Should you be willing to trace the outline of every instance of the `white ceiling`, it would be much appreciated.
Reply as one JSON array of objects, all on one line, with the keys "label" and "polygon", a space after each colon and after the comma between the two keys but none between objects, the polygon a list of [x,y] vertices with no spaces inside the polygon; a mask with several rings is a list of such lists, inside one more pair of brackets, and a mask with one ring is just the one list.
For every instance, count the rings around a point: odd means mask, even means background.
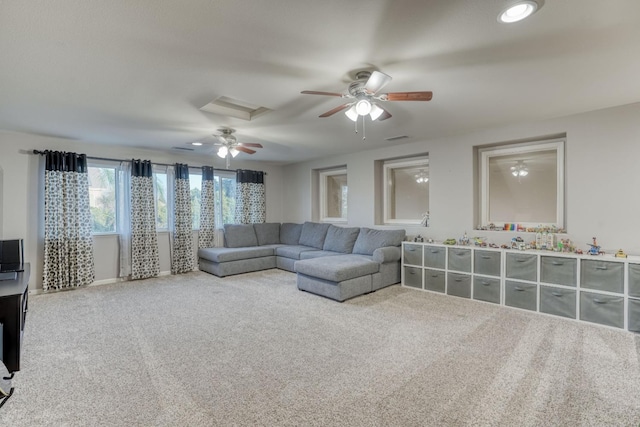
[{"label": "white ceiling", "polygon": [[[169,150],[197,140],[214,141],[210,136],[221,125],[236,128],[239,142],[261,142],[264,146],[251,160],[289,162],[438,137],[507,123],[544,119],[640,101],[640,0],[549,0],[529,20],[509,25],[497,23],[497,16],[509,0],[214,0],[125,0],[91,1],[1,0],[0,9],[0,128],[92,142]],[[367,142],[353,132],[354,124],[341,113],[325,119],[317,116],[344,102],[339,98],[299,94],[303,90],[344,92],[355,70],[377,69],[394,77],[382,92],[432,90],[434,95],[431,102],[389,102],[384,105],[394,116],[383,122],[367,122]],[[249,121],[203,112],[198,109],[221,95],[274,110]],[[410,138],[388,143],[384,138],[407,134]]]}]

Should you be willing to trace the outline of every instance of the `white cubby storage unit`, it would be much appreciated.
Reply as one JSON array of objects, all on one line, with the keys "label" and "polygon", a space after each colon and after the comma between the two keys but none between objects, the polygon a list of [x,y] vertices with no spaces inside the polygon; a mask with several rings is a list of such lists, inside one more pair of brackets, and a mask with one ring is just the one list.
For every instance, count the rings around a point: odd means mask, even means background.
[{"label": "white cubby storage unit", "polygon": [[618,258],[611,255],[583,255],[547,251],[499,249],[474,246],[463,246],[426,243],[402,242],[402,285],[408,287],[486,302],[618,328],[640,333],[640,257]]}]

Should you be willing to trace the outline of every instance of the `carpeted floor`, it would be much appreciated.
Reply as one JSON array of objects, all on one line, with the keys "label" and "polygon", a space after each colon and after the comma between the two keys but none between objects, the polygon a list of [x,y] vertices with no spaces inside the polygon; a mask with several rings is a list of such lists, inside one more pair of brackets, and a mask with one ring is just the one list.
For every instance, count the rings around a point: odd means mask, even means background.
[{"label": "carpeted floor", "polygon": [[489,426],[594,425],[637,426],[640,422],[640,337],[631,333],[395,286],[340,304],[296,289],[294,274],[271,270],[220,279],[200,272],[141,281],[99,286],[53,294],[31,296],[23,349],[22,370],[14,377],[15,394],[0,411],[1,426],[187,426],[413,426],[468,425]]}]

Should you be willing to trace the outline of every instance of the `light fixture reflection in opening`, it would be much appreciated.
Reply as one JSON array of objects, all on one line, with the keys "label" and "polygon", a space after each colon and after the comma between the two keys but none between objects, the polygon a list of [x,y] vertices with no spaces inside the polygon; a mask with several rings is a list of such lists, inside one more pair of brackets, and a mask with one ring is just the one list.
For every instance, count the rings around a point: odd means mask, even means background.
[{"label": "light fixture reflection in opening", "polygon": [[426,183],[429,181],[428,174],[423,170],[422,169],[419,173],[414,176],[416,180],[417,183],[421,184]]},{"label": "light fixture reflection in opening", "polygon": [[512,23],[520,21],[530,16],[534,13],[539,9],[539,5],[536,1],[530,0],[525,0],[517,2],[501,12],[498,17],[498,21],[504,23]]},{"label": "light fixture reflection in opening", "polygon": [[518,178],[519,179],[528,175],[529,171],[527,165],[522,161],[518,161],[514,167],[513,165],[510,169],[513,176]]}]

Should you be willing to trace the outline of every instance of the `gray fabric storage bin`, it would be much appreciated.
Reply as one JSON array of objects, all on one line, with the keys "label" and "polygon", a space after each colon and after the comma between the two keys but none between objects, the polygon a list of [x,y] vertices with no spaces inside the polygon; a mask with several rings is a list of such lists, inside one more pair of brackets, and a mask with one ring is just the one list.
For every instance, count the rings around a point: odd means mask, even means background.
[{"label": "gray fabric storage bin", "polygon": [[576,302],[577,292],[571,289],[567,289],[545,286],[540,286],[540,312],[575,319],[576,317]]},{"label": "gray fabric storage bin", "polygon": [[474,261],[474,273],[479,274],[493,276],[500,276],[501,260],[501,252],[497,251],[481,250],[475,250]]},{"label": "gray fabric storage bin", "polygon": [[407,286],[417,288],[422,288],[422,269],[415,267],[404,267],[404,285]]},{"label": "gray fabric storage bin", "polygon": [[427,290],[443,293],[445,292],[445,272],[440,270],[424,269],[424,288]]},{"label": "gray fabric storage bin", "polygon": [[520,253],[506,253],[506,278],[511,279],[515,279],[531,281],[538,281],[537,264],[537,257],[536,255]]},{"label": "gray fabric storage bin", "polygon": [[423,250],[424,252],[424,266],[427,267],[444,269],[446,262],[446,248],[442,247],[432,246],[424,246]]},{"label": "gray fabric storage bin", "polygon": [[577,259],[573,258],[542,256],[541,259],[541,281],[546,283],[555,284],[559,284],[569,286],[576,286],[577,280]]},{"label": "gray fabric storage bin", "polygon": [[499,304],[500,302],[500,279],[494,278],[473,276],[473,299]]},{"label": "gray fabric storage bin", "polygon": [[447,294],[450,295],[462,297],[467,298],[471,297],[471,275],[452,273],[448,273],[447,280]]},{"label": "gray fabric storage bin", "polygon": [[640,264],[631,264],[631,262],[628,266],[628,296],[633,297],[640,298]]},{"label": "gray fabric storage bin", "polygon": [[451,270],[463,272],[471,272],[471,249],[448,248],[448,269]]},{"label": "gray fabric storage bin", "polygon": [[631,299],[631,297],[628,301],[628,330],[633,332],[640,333],[640,299]]},{"label": "gray fabric storage bin", "polygon": [[623,293],[624,289],[624,264],[620,262],[603,261],[597,259],[581,260],[581,287],[598,290],[602,290],[612,292]]},{"label": "gray fabric storage bin", "polygon": [[422,245],[408,244],[403,244],[403,250],[404,264],[420,266],[422,265]]},{"label": "gray fabric storage bin", "polygon": [[624,328],[624,298],[621,296],[619,297],[587,292],[580,292],[580,320],[621,328]]},{"label": "gray fabric storage bin", "polygon": [[537,285],[528,283],[507,281],[505,283],[505,304],[509,306],[535,311],[537,308]]}]

